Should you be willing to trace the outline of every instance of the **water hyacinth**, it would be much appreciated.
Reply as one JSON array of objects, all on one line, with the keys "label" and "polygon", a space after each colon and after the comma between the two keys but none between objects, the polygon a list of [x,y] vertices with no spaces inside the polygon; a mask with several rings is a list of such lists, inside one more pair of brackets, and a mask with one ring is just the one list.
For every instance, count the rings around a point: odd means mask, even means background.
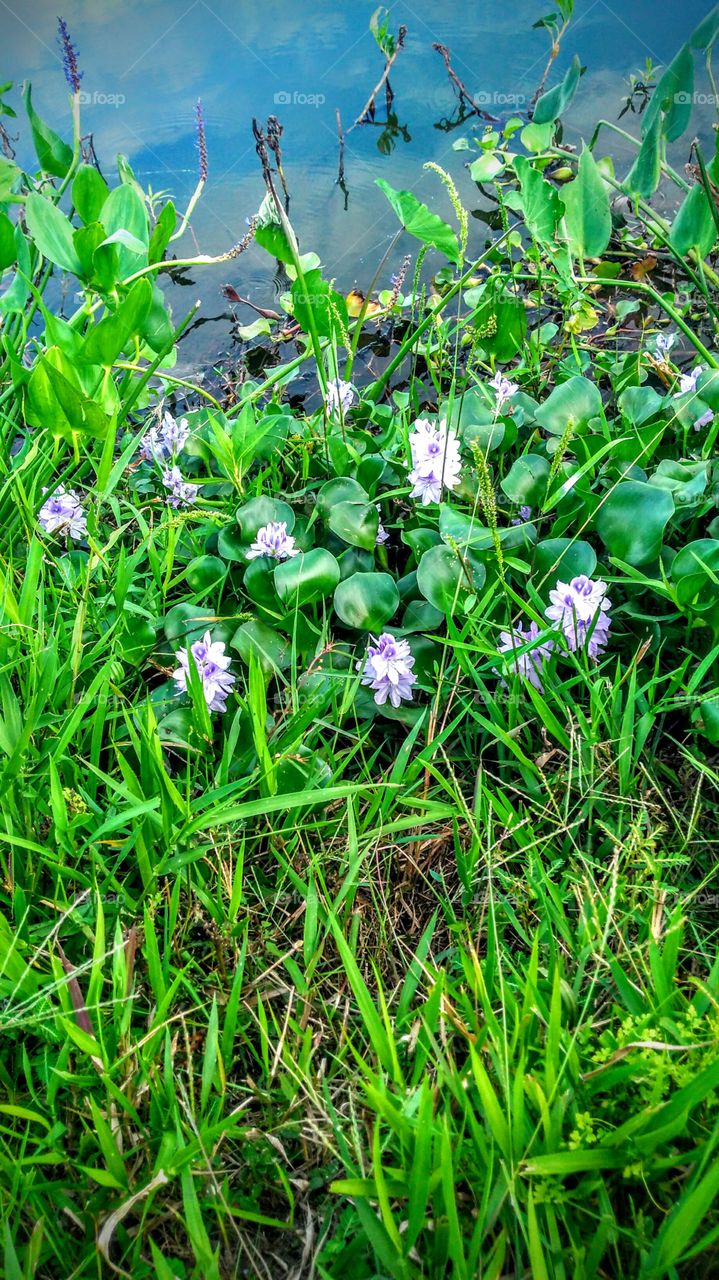
[{"label": "water hyacinth", "polygon": [[697,365],[688,373],[681,374],[679,380],[679,388],[678,395],[696,392],[698,379],[703,371],[702,365]]},{"label": "water hyacinth", "polygon": [[[390,536],[388,532],[384,528],[380,519],[376,538],[376,545],[383,545],[389,540]],[[381,516],[381,507],[379,503],[376,504],[376,509]]]},{"label": "water hyacinth", "polygon": [[[65,490],[64,486],[59,486],[45,502],[38,513],[38,521],[42,529],[47,533],[63,533],[70,538],[78,540],[86,536],[87,530],[87,521],[78,494],[73,490]],[[42,489],[45,494],[47,489]]]},{"label": "water hyacinth", "polygon": [[519,389],[519,385],[512,382],[502,375],[501,371],[497,371],[493,378],[489,380],[489,385],[493,388],[496,394],[497,407],[500,408],[504,402],[512,397]]},{"label": "water hyacinth", "polygon": [[444,421],[434,424],[425,419],[418,419],[409,437],[409,441],[413,465],[408,478],[413,486],[410,496],[420,498],[423,506],[440,501],[443,487],[452,490],[459,484],[461,469],[459,440],[453,429],[448,429]]},{"label": "water hyacinth", "polygon": [[693,427],[694,431],[698,431],[712,423],[714,418],[714,412],[710,409],[695,420]]},{"label": "water hyacinth", "polygon": [[365,659],[356,664],[358,670],[362,670],[362,685],[373,689],[375,703],[380,706],[385,704],[388,698],[393,707],[398,708],[403,700],[412,701],[412,687],[417,681],[412,669],[415,661],[407,641],[403,639],[397,639],[390,633],[383,633],[376,639],[371,636]]},{"label": "water hyacinth", "polygon": [[168,505],[175,509],[179,509],[191,506],[196,500],[199,490],[199,485],[185,481],[178,467],[174,465],[163,472],[162,483],[169,492],[166,499]]},{"label": "water hyacinth", "polygon": [[299,555],[299,549],[294,546],[295,538],[287,533],[287,523],[283,521],[269,523],[258,530],[255,540],[246,554],[247,559],[251,560],[263,556],[267,556],[277,561],[281,561]]},{"label": "water hyacinth", "polygon": [[190,655],[199,674],[206,703],[210,712],[225,712],[227,699],[237,679],[229,670],[231,659],[225,653],[225,646],[223,642],[212,640],[211,634],[208,630],[201,639],[192,644],[189,651],[185,648],[179,649],[175,655],[180,665],[171,675],[177,686],[176,694],[187,693],[189,674]]},{"label": "water hyacinth", "polygon": [[343,415],[347,413],[354,403],[356,398],[356,394],[354,388],[350,382],[337,378],[328,382],[325,402],[328,414],[335,415],[341,411]]},{"label": "water hyacinth", "polygon": [[666,361],[677,339],[677,335],[669,333],[660,333],[656,336],[655,343],[655,349],[659,358]]},{"label": "water hyacinth", "polygon": [[190,435],[190,429],[186,418],[182,418],[178,421],[166,410],[160,427],[150,428],[143,439],[141,446],[141,455],[146,461],[160,463],[176,458],[182,450]]},{"label": "water hyacinth", "polygon": [[546,640],[525,652],[517,653],[518,650],[538,639],[541,632],[537,623],[533,620],[526,631],[520,621],[511,631],[504,630],[500,634],[497,652],[503,655],[510,652],[513,656],[512,661],[508,665],[508,669],[528,681],[542,693],[543,687],[541,676],[543,667],[549,658],[553,648],[553,641]]},{"label": "water hyacinth", "polygon": [[609,613],[612,604],[606,597],[607,585],[601,580],[592,580],[583,574],[574,578],[568,584],[558,580],[556,587],[550,593],[550,606],[544,611],[549,621],[560,626],[571,651],[575,652],[585,648],[591,658],[597,658],[607,646],[611,620]]}]

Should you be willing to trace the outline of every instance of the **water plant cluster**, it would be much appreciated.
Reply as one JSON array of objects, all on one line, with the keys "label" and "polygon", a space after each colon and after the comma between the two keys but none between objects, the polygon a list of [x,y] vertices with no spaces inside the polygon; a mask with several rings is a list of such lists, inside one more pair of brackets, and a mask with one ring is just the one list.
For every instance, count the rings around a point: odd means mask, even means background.
[{"label": "water plant cluster", "polygon": [[[261,321],[255,333],[281,353],[291,323],[295,350],[228,394],[177,373],[177,350],[195,314],[172,316],[162,278],[218,259],[185,252],[187,227],[208,179],[208,146],[198,110],[200,176],[187,210],[144,190],[124,156],[108,181],[82,138],[78,58],[65,24],[60,29],[74,130],[65,141],[22,94],[36,167],[0,156],[0,1196],[7,1277],[440,1277],[689,1277],[717,1262],[719,970],[716,951],[719,704],[719,147],[692,137],[694,85],[719,36],[719,6],[694,31],[645,99],[636,139],[604,120],[579,151],[565,144],[561,119],[582,87],[580,60],[521,117],[482,123],[455,144],[456,170],[431,165],[445,216],[381,178],[406,257],[392,278],[383,263],[366,294],[344,294],[290,220],[275,123],[253,125],[259,161],[257,213],[223,257],[241,275],[243,254],[264,252],[283,271],[282,319]],[[380,370],[368,375],[360,346],[377,329],[392,337]],[[606,149],[619,132],[637,158],[620,174]],[[310,369],[315,393],[297,404],[292,391]],[[0,113],[14,118],[12,84],[4,85]],[[680,174],[670,160],[682,144],[691,161]]]}]

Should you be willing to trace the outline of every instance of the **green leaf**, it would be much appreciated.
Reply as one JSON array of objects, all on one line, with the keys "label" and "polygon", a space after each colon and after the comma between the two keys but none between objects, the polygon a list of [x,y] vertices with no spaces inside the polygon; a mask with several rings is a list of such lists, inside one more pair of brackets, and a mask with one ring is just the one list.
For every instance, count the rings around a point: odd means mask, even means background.
[{"label": "green leaf", "polygon": [[503,171],[505,164],[504,160],[495,151],[485,151],[468,166],[471,179],[480,184],[490,181]]},{"label": "green leaf", "polygon": [[333,533],[350,545],[371,551],[375,548],[379,521],[379,515],[374,504],[352,501],[343,501],[333,507],[329,516],[329,526]]},{"label": "green leaf", "polygon": [[328,596],[334,589],[340,580],[340,567],[335,557],[324,548],[316,548],[277,565],[274,571],[275,588],[281,601],[289,607],[300,607]]},{"label": "green leaf", "polygon": [[610,554],[635,567],[657,558],[661,549],[664,530],[674,511],[674,502],[670,492],[640,481],[627,481],[618,484],[602,502],[596,517],[597,530]]},{"label": "green leaf", "polygon": [[133,285],[114,313],[107,315],[89,331],[83,347],[83,356],[88,362],[110,367],[126,347],[132,338],[140,334],[142,326],[150,308],[152,297],[152,286],[147,279],[139,279]]},{"label": "green leaf", "polygon": [[558,191],[545,180],[539,170],[525,157],[517,156],[514,165],[520,184],[519,202],[527,227],[534,239],[543,245],[552,244],[557,226],[563,212]]},{"label": "green leaf", "polygon": [[500,481],[502,490],[512,502],[533,507],[542,505],[546,496],[551,464],[543,455],[526,454],[516,459],[507,475]]},{"label": "green leaf", "polygon": [[693,107],[694,81],[694,62],[689,44],[684,44],[662,75],[642,119],[642,134],[646,138],[658,125],[668,141],[675,141],[683,134],[689,123]]},{"label": "green leaf", "polygon": [[323,279],[319,269],[314,269],[304,273],[303,279],[297,278],[292,286],[293,313],[305,333],[311,332],[311,321],[313,320],[318,335],[342,341],[343,334],[347,332],[348,317],[345,299],[330,287],[329,283]]},{"label": "green leaf", "polygon": [[42,172],[64,179],[73,161],[73,151],[41,118],[35,111],[32,104],[30,83],[27,83],[23,99],[30,124],[35,149]]},{"label": "green leaf", "polygon": [[72,185],[72,202],[81,220],[86,224],[100,220],[100,215],[109,194],[109,188],[97,169],[91,165],[81,165],[76,172]]},{"label": "green leaf", "polygon": [[186,575],[188,583],[193,591],[197,593],[212,590],[218,583],[224,579],[227,569],[223,560],[216,556],[206,554],[193,559],[187,567]]},{"label": "green leaf", "polygon": [[39,252],[52,263],[78,276],[82,276],[82,267],[73,242],[73,229],[66,215],[49,200],[34,191],[28,194],[26,202],[26,219],[29,232]]},{"label": "green leaf", "polygon": [[335,590],[334,599],[335,611],[345,625],[362,630],[376,631],[382,628],[393,616],[399,607],[400,599],[395,581],[389,574],[376,572],[356,572],[339,584]]},{"label": "green leaf", "polygon": [[691,48],[701,50],[706,50],[714,44],[719,36],[719,5],[715,5],[709,13],[694,30],[689,41]]},{"label": "green leaf", "polygon": [[286,502],[264,496],[259,496],[242,505],[236,512],[236,518],[241,530],[243,540],[247,546],[256,539],[259,529],[273,522],[278,523],[285,522],[287,534],[292,532],[295,522],[295,515],[293,510]]},{"label": "green leaf", "polygon": [[533,124],[538,125],[546,124],[554,121],[562,115],[570,104],[576,92],[582,71],[581,61],[575,53],[571,64],[561,83],[555,86],[539,98],[535,106],[532,119]]},{"label": "green leaf", "polygon": [[[103,206],[100,219],[107,235],[105,244],[115,244],[117,252],[120,277],[124,278],[146,265],[149,240],[149,232],[147,212],[144,202],[134,185],[122,184],[112,190]],[[124,244],[120,232],[124,232],[131,238]]]},{"label": "green leaf", "polygon": [[0,211],[0,273],[13,264],[17,259],[17,250],[15,236],[15,226],[5,212]]},{"label": "green leaf", "polygon": [[150,238],[148,253],[149,264],[154,264],[162,260],[165,252],[175,228],[176,220],[176,211],[172,201],[168,200],[159,213]]},{"label": "green leaf", "polygon": [[547,399],[535,412],[536,420],[551,434],[561,437],[572,423],[575,433],[584,430],[593,418],[600,416],[602,412],[602,404],[601,395],[596,384],[580,376],[574,376],[556,387]]},{"label": "green leaf", "polygon": [[625,190],[648,200],[658,186],[661,174],[661,144],[662,140],[661,119],[657,112],[650,128],[644,136],[638,155],[624,183]]},{"label": "green leaf", "polygon": [[590,150],[585,147],[579,161],[577,177],[562,189],[559,197],[564,205],[564,222],[570,250],[574,256],[587,257],[599,257],[605,252],[610,240],[612,225],[608,192],[598,167]]},{"label": "green leaf", "polygon": [[705,258],[714,246],[717,236],[717,230],[710,204],[706,193],[700,184],[696,184],[690,190],[676,214],[670,233],[670,242],[680,255],[687,255],[691,249],[696,249],[700,257]]},{"label": "green leaf", "polygon": [[384,193],[406,231],[424,244],[435,247],[454,263],[459,262],[460,252],[457,238],[451,227],[435,214],[409,191],[396,191],[384,179],[376,179],[376,183]]},{"label": "green leaf", "polygon": [[428,549],[421,558],[417,571],[417,582],[422,595],[436,608],[446,615],[462,609],[469,595],[474,594],[483,587],[486,576],[486,568],[471,550],[464,551],[461,559],[451,547],[443,544]]},{"label": "green leaf", "polygon": [[258,620],[254,619],[245,623],[238,629],[230,643],[240,654],[244,662],[249,666],[253,654],[259,661],[262,668],[266,675],[272,675],[288,667],[291,661],[291,645],[288,638],[279,634],[275,629]]},{"label": "green leaf", "polygon": [[322,519],[327,520],[334,506],[344,502],[368,502],[368,493],[358,482],[350,477],[337,477],[326,482],[319,490],[316,496],[316,502],[317,510]]},{"label": "green leaf", "polygon": [[539,589],[545,584],[553,589],[557,580],[568,581],[577,576],[584,575],[591,578],[597,565],[597,555],[592,546],[585,541],[568,538],[551,538],[537,543],[534,553],[534,579]]}]

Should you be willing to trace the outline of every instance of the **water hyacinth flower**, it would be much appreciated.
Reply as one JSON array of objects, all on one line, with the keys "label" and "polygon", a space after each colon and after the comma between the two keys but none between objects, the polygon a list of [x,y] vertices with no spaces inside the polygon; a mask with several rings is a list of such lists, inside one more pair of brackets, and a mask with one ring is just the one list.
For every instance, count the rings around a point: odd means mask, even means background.
[{"label": "water hyacinth flower", "polygon": [[609,615],[611,603],[606,597],[607,585],[601,580],[592,580],[583,574],[572,579],[570,583],[558,581],[555,589],[550,592],[550,605],[545,612],[549,621],[560,625],[570,650],[574,652],[586,648],[591,658],[597,658],[606,648],[611,622]]},{"label": "water hyacinth flower", "polygon": [[163,472],[162,483],[169,491],[166,501],[169,506],[178,509],[191,506],[196,499],[199,491],[199,485],[185,481],[178,467],[174,465]]},{"label": "water hyacinth flower", "polygon": [[678,395],[696,392],[698,379],[703,371],[702,365],[697,365],[692,369],[690,373],[685,373],[680,376]]},{"label": "water hyacinth flower", "polygon": [[512,397],[519,389],[519,385],[505,378],[501,372],[497,371],[493,378],[489,380],[489,385],[493,388],[496,394],[497,407],[500,408],[504,402]]},{"label": "water hyacinth flower", "polygon": [[413,487],[409,496],[420,498],[423,506],[440,501],[443,487],[452,490],[459,484],[461,469],[459,441],[454,429],[448,429],[444,421],[435,425],[424,419],[418,419],[409,437],[409,441],[413,466],[408,477]]},{"label": "water hyacinth flower", "polygon": [[[384,528],[380,520],[376,537],[376,545],[382,545],[388,541],[390,537],[390,535]],[[376,509],[381,516],[381,507],[379,503],[376,504]]]},{"label": "water hyacinth flower", "polygon": [[655,343],[655,349],[658,357],[666,362],[677,339],[677,335],[669,333],[660,333],[656,336]]},{"label": "water hyacinth flower", "polygon": [[694,431],[699,431],[704,427],[709,425],[713,422],[714,416],[713,411],[709,409],[694,421],[693,427]]},{"label": "water hyacinth flower", "polygon": [[553,647],[553,641],[547,640],[522,653],[516,651],[538,639],[541,630],[533,620],[525,632],[521,621],[510,631],[504,630],[500,634],[497,650],[498,654],[512,653],[513,657],[509,667],[514,673],[527,680],[542,693],[543,687],[541,676],[543,666],[550,657]]},{"label": "water hyacinth flower", "polygon": [[176,458],[183,448],[190,435],[190,429],[186,418],[181,418],[178,422],[169,412],[165,412],[160,426],[150,428],[143,439],[141,447],[141,455],[146,461],[159,463]]},{"label": "water hyacinth flower", "polygon": [[351,383],[337,378],[328,382],[325,402],[327,411],[330,415],[339,414],[340,408],[344,416],[355,402],[356,394]]},{"label": "water hyacinth flower", "polygon": [[417,681],[412,669],[415,661],[408,642],[403,639],[397,639],[390,633],[382,633],[378,639],[370,638],[365,659],[356,664],[357,670],[362,670],[362,685],[373,689],[375,704],[382,706],[389,699],[393,707],[398,708],[403,700],[412,701],[412,687]]},{"label": "water hyacinth flower", "polygon": [[247,560],[252,560],[261,556],[267,556],[277,561],[281,561],[299,555],[299,549],[294,546],[295,538],[287,533],[287,522],[269,522],[258,530],[255,540],[246,554]]},{"label": "water hyacinth flower", "polygon": [[80,94],[81,80],[84,73],[79,70],[77,54],[77,49],[72,43],[69,30],[66,21],[60,16],[58,22],[58,41],[62,51],[63,69],[66,81],[72,94]]},{"label": "water hyacinth flower", "polygon": [[236,677],[229,671],[231,660],[225,653],[225,646],[223,642],[212,640],[211,634],[208,630],[201,639],[192,644],[189,651],[185,648],[179,649],[175,655],[180,665],[171,675],[177,686],[176,694],[186,693],[188,686],[190,656],[194,662],[201,680],[205,700],[209,711],[223,713],[226,709],[226,700],[236,681]]},{"label": "water hyacinth flower", "polygon": [[[62,533],[76,540],[85,537],[87,532],[87,521],[78,494],[73,490],[65,490],[64,486],[59,486],[45,502],[38,513],[38,520],[41,527],[46,533]],[[43,493],[48,491],[44,488]]]}]

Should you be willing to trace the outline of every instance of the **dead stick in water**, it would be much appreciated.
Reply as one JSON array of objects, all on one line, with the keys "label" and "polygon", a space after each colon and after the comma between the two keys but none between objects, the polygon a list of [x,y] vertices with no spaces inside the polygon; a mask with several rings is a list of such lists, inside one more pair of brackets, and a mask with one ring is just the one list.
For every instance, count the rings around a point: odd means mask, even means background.
[{"label": "dead stick in water", "polygon": [[338,185],[342,186],[345,179],[345,167],[344,163],[345,157],[345,140],[341,120],[340,109],[336,108],[336,118],[339,143],[339,152],[338,175],[337,181]]},{"label": "dead stick in water", "polygon": [[466,103],[472,112],[476,114],[481,118],[489,122],[496,123],[496,118],[481,108],[467,89],[452,67],[450,50],[443,44],[436,42],[431,46],[443,59],[448,76],[453,85],[461,103]]},{"label": "dead stick in water", "polygon": [[357,126],[361,124],[372,108],[378,94],[387,81],[391,69],[399,53],[402,49],[407,32],[407,26],[400,26],[394,51],[387,59],[382,76],[370,96],[363,109],[348,130],[347,134],[351,133]]}]

